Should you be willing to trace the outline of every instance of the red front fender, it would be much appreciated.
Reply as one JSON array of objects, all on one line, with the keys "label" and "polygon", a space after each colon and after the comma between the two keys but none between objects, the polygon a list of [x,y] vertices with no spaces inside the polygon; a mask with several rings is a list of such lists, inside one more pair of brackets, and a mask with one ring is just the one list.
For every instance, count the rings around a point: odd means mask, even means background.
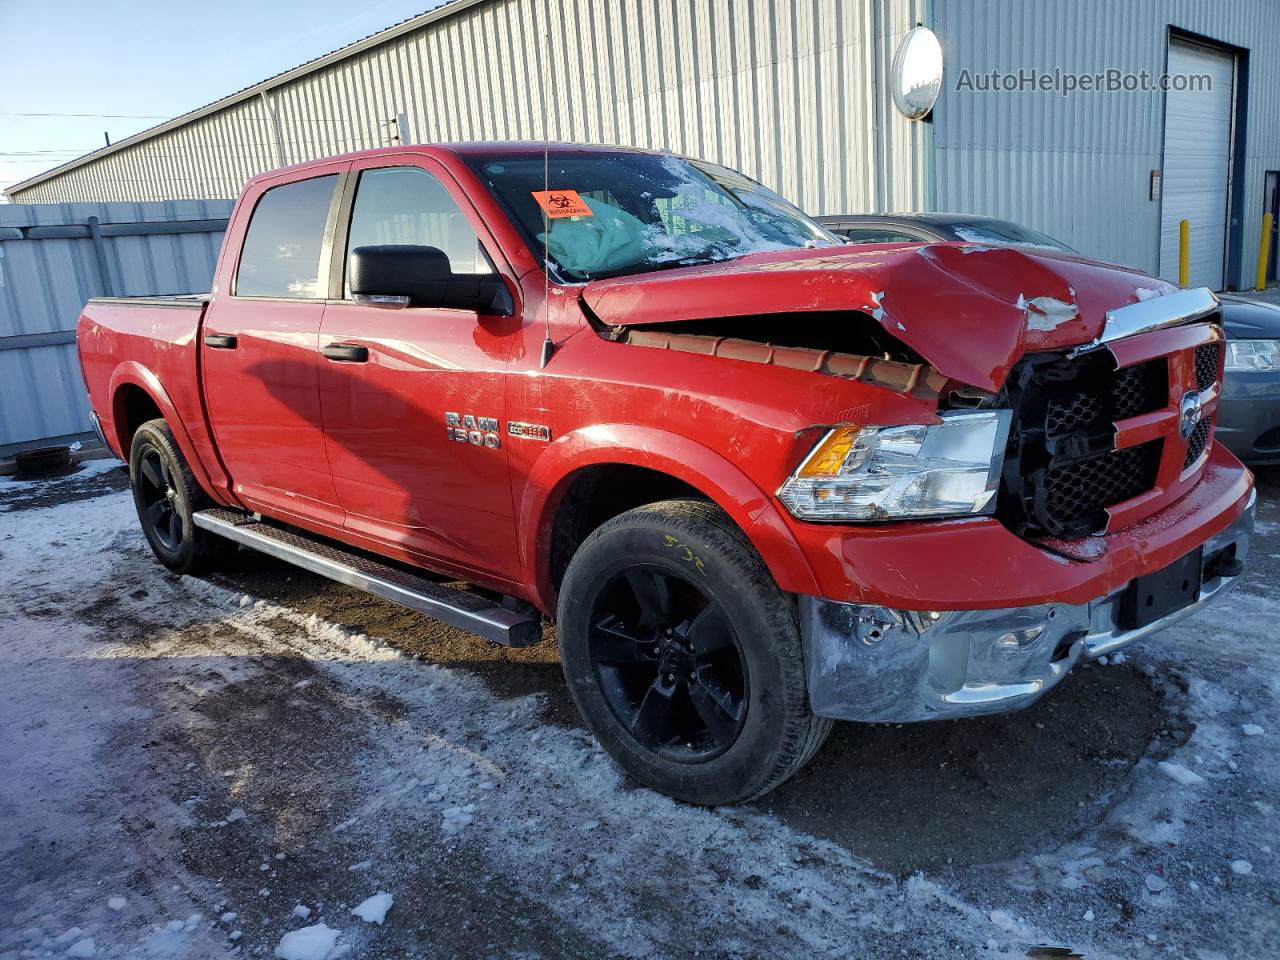
[{"label": "red front fender", "polygon": [[782,590],[816,595],[817,585],[808,562],[769,497],[726,457],[688,438],[656,428],[627,424],[597,424],[560,436],[533,463],[519,503],[518,538],[523,579],[534,586],[538,603],[545,610],[554,610],[556,595],[550,578],[549,547],[555,514],[576,473],[586,467],[613,464],[641,467],[663,473],[692,486],[722,508],[749,537]]}]

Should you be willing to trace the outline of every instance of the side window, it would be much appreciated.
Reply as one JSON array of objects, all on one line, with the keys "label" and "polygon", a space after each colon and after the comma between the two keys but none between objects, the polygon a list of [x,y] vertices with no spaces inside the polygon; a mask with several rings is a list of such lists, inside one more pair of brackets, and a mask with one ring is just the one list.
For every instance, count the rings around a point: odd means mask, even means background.
[{"label": "side window", "polygon": [[335,174],[272,187],[262,195],[253,211],[243,244],[236,278],[235,295],[246,297],[275,297],[301,299],[321,299],[327,294],[319,277],[319,263],[325,225],[337,179]]},{"label": "side window", "polygon": [[491,274],[495,272],[469,222],[445,189],[434,176],[417,167],[396,167],[368,170],[361,173],[356,192],[346,253],[358,247],[372,245],[424,245],[438,248],[448,256],[452,271],[458,274]]},{"label": "side window", "polygon": [[873,227],[866,228],[855,227],[853,228],[838,228],[837,232],[841,233],[854,243],[915,243],[922,242],[923,238],[903,232],[895,231],[889,228]]}]

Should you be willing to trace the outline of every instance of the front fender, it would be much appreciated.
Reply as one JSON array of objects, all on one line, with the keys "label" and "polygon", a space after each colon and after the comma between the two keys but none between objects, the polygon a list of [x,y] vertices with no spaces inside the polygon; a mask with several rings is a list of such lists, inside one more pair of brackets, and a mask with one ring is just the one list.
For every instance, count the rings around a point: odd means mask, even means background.
[{"label": "front fender", "polygon": [[522,494],[518,516],[520,559],[525,581],[534,585],[540,607],[553,611],[556,597],[550,576],[550,543],[555,514],[576,473],[587,467],[610,464],[640,467],[661,472],[695,488],[726,512],[750,539],[781,589],[795,593],[817,594],[817,584],[809,564],[769,496],[725,456],[686,437],[657,428],[630,424],[597,424],[564,434],[547,447],[532,465]]}]

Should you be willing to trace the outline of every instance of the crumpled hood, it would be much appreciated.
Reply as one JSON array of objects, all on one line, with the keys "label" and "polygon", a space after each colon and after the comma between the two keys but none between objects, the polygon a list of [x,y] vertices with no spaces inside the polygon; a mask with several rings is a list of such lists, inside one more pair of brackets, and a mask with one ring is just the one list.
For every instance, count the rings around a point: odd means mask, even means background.
[{"label": "crumpled hood", "polygon": [[1013,364],[1025,353],[1061,349],[1094,340],[1103,329],[1106,311],[1177,290],[1172,285],[1133,270],[1048,251],[951,243],[806,250],[750,255],[728,262],[590,282],[581,293],[586,304],[605,324],[627,326],[788,312],[860,310],[872,316],[888,331],[914,349],[944,376],[993,392],[999,389]]}]

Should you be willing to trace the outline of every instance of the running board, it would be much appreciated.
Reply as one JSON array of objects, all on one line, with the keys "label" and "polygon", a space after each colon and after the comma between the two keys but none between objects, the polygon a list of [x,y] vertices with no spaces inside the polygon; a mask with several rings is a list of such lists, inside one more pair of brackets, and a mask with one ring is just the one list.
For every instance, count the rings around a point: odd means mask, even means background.
[{"label": "running board", "polygon": [[475,594],[443,584],[370,558],[302,531],[274,526],[233,511],[215,508],[196,512],[192,517],[196,526],[330,579],[400,604],[501,645],[514,647],[529,646],[542,640],[540,620],[501,607]]}]

